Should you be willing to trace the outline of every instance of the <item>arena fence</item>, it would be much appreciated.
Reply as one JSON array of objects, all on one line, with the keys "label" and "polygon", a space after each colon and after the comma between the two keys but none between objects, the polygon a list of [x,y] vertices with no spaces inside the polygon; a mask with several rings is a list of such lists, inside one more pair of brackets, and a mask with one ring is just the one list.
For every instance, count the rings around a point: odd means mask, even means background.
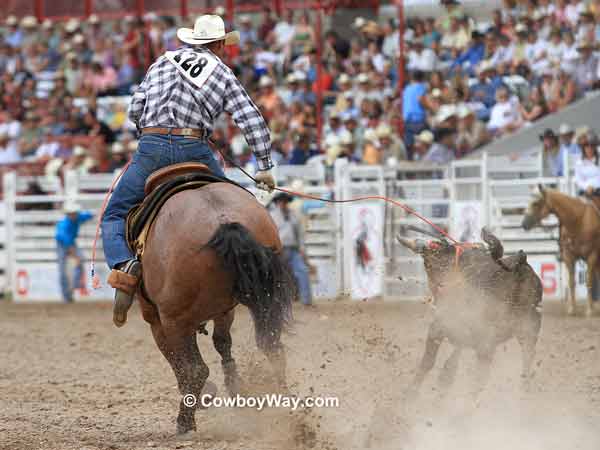
[{"label": "arena fence", "polygon": [[[553,217],[544,222],[543,227],[529,232],[523,231],[520,226],[524,210],[531,199],[532,190],[540,183],[573,194],[572,161],[566,160],[566,177],[544,178],[539,152],[508,161],[505,156],[456,161],[446,167],[405,163],[393,168],[354,165],[338,161],[332,173],[327,173],[323,166],[279,166],[275,172],[278,184],[321,197],[349,198],[371,195],[384,195],[403,203],[449,231],[452,236],[463,241],[478,241],[481,226],[489,226],[504,243],[506,254],[512,254],[522,249],[528,253],[531,264],[542,278],[546,298],[563,298],[567,286],[566,271],[558,260],[557,223]],[[368,201],[342,205],[306,200],[295,204],[305,221],[306,231],[306,252],[313,269],[313,290],[317,298],[334,298],[343,293],[359,299],[383,296],[387,300],[421,299],[427,294],[424,271],[420,258],[412,254],[396,242],[396,235],[416,236],[405,228],[410,224],[428,226],[401,209],[379,201]],[[56,247],[54,236],[56,221],[63,217],[62,206],[67,201],[75,201],[83,208],[98,212],[106,191],[114,179],[114,174],[80,175],[67,173],[63,182],[57,177],[36,177],[47,195],[30,195],[25,192],[32,177],[18,176],[14,172],[4,175],[4,199],[0,219],[0,238],[5,247],[0,252],[0,265],[4,270],[3,287],[15,301],[60,301]],[[83,301],[112,298],[111,289],[105,286],[98,290],[91,289],[88,271],[96,225],[95,220],[82,226],[78,242],[84,258],[85,288],[76,292],[76,300]],[[105,280],[108,272],[103,260],[102,246],[99,241],[96,269],[101,279]],[[228,176],[253,190],[251,183],[238,169],[228,169]],[[578,296],[585,297],[584,264],[578,266]],[[269,195],[257,192],[257,198],[266,205]],[[293,181],[302,179],[302,187]]]}]

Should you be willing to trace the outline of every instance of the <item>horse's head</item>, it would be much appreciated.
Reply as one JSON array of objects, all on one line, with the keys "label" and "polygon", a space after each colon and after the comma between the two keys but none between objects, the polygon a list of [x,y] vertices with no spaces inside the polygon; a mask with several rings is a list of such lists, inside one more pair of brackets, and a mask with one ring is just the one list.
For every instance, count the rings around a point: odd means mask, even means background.
[{"label": "horse's head", "polygon": [[407,239],[397,235],[398,241],[404,246],[414,252],[422,256],[425,268],[430,282],[436,283],[448,274],[455,261],[456,255],[456,247],[450,243],[445,239],[438,239],[426,241],[421,239]]},{"label": "horse's head", "polygon": [[545,190],[542,185],[538,185],[539,193],[536,193],[534,198],[528,207],[522,222],[522,226],[524,230],[529,230],[538,225],[541,221],[552,213],[552,211],[547,201],[547,195]]}]

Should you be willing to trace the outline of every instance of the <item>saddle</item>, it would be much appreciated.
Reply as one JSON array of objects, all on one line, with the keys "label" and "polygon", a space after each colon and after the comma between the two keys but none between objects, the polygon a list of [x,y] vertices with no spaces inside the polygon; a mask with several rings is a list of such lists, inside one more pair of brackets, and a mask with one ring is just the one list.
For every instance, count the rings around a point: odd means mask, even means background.
[{"label": "saddle", "polygon": [[143,254],[146,240],[150,228],[160,209],[168,199],[177,193],[185,190],[198,189],[212,183],[222,182],[232,184],[248,191],[238,184],[226,178],[213,174],[207,166],[201,163],[188,162],[170,165],[158,170],[150,175],[146,181],[144,192],[145,196],[143,202],[131,208],[126,219],[126,238],[130,250],[140,259]]}]

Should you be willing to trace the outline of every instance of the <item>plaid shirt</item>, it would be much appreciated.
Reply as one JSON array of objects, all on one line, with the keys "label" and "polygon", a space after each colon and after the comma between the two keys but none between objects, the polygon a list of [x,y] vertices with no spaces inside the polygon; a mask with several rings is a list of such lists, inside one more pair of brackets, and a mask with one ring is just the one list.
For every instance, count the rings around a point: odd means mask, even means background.
[{"label": "plaid shirt", "polygon": [[[191,128],[205,130],[207,139],[212,132],[213,123],[223,111],[230,114],[256,156],[259,170],[266,170],[272,168],[270,136],[268,127],[260,112],[229,67],[220,61],[202,87],[198,88],[180,74],[178,70],[163,54],[149,69],[144,79],[133,96],[129,109],[129,118],[141,129],[148,127]],[[195,48],[195,52],[211,52],[204,48]],[[182,47],[176,51],[190,51],[190,48]]]}]

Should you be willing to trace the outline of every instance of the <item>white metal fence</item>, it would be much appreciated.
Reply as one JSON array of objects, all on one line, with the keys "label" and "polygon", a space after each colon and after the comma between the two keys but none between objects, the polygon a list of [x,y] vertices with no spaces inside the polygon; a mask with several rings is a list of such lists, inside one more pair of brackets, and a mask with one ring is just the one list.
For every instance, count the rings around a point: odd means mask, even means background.
[{"label": "white metal fence", "polygon": [[[457,161],[446,167],[403,164],[395,168],[374,167],[337,164],[334,175],[335,183],[326,182],[325,170],[320,166],[283,166],[277,168],[275,174],[280,185],[288,185],[295,179],[302,179],[305,193],[323,197],[347,198],[362,195],[384,195],[401,202],[449,231],[459,240],[477,240],[481,226],[489,226],[504,243],[506,253],[513,253],[521,249],[527,252],[534,267],[542,277],[547,297],[561,297],[566,285],[558,258],[556,219],[552,218],[544,222],[544,227],[526,233],[520,226],[524,209],[531,199],[531,190],[539,183],[554,186],[564,192],[572,193],[572,161],[566,161],[566,176],[561,178],[543,178],[540,155],[525,155],[518,159],[511,159],[505,156],[487,157],[484,153],[483,158]],[[373,214],[373,222],[363,226],[371,227],[378,240],[372,242],[378,267],[371,271],[364,269],[360,276],[368,283],[382,284],[375,289],[364,292],[379,292],[389,299],[421,298],[426,292],[421,261],[396,243],[395,236],[399,234],[412,235],[405,229],[408,224],[428,227],[402,209],[380,202],[367,202],[363,208],[307,200],[302,204],[302,211],[306,221],[306,249],[310,262],[318,270],[313,285],[316,296],[330,298],[352,289],[356,280],[354,245],[358,225],[356,214]],[[74,200],[87,210],[98,211],[114,175],[87,175],[67,174],[63,183],[60,179],[41,177],[37,180],[50,195],[29,195],[25,193],[28,183],[35,180],[10,173],[3,178],[4,202],[0,217],[0,237],[5,246],[0,251],[1,282],[17,301],[59,300],[56,248],[54,237],[56,223],[62,216],[61,208],[65,201]],[[82,225],[78,242],[85,261],[86,278],[96,226],[95,220]],[[107,288],[97,291],[85,288],[76,294],[76,299],[110,298],[111,292]],[[229,177],[251,188],[251,182],[238,170],[228,170]],[[100,241],[96,266],[102,279],[107,275]],[[377,223],[378,208],[382,208],[381,224]],[[377,256],[381,245],[381,257]]]}]

